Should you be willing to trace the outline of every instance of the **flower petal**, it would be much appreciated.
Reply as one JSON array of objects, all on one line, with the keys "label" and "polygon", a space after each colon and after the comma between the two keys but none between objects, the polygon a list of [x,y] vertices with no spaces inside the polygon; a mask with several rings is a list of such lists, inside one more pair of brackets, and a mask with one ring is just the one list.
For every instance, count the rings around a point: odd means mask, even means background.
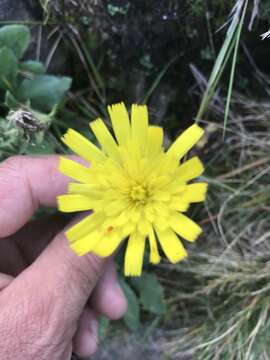
[{"label": "flower petal", "polygon": [[94,202],[90,197],[79,194],[67,194],[65,195],[61,195],[57,197],[58,207],[60,211],[65,212],[72,212],[90,210],[93,208]]},{"label": "flower petal", "polygon": [[152,226],[149,232],[149,236],[150,252],[150,263],[154,264],[158,264],[160,261],[160,257],[157,245],[157,242],[156,237],[154,231]]},{"label": "flower petal", "polygon": [[63,174],[76,180],[83,183],[87,183],[91,182],[92,175],[91,174],[90,168],[88,168],[71,160],[66,158],[60,157],[59,171],[63,173]]},{"label": "flower petal", "polygon": [[125,255],[125,267],[124,272],[126,276],[140,276],[142,272],[143,261],[145,245],[145,236],[142,235],[137,232],[133,232],[135,233],[132,233],[128,241],[128,243]]},{"label": "flower petal", "polygon": [[111,235],[106,237],[106,236],[102,238],[102,240],[97,244],[93,250],[94,251],[92,252],[101,257],[107,257],[111,255],[118,247],[120,244],[122,240],[121,234],[119,232],[115,231],[115,233]]},{"label": "flower petal", "polygon": [[205,200],[208,184],[203,182],[198,183],[200,182],[188,185],[187,185],[186,189],[181,198],[181,200],[190,202],[192,203],[201,202]]},{"label": "flower petal", "polygon": [[82,256],[91,251],[94,249],[99,241],[101,241],[101,236],[99,231],[96,230],[88,234],[84,237],[70,243],[70,247],[80,256]]},{"label": "flower petal", "polygon": [[136,141],[135,142],[139,144],[142,152],[144,153],[146,148],[145,147],[147,138],[148,130],[148,115],[147,106],[143,105],[139,105],[133,104],[131,110],[131,123],[132,139]]},{"label": "flower petal", "polygon": [[203,173],[204,169],[202,162],[200,161],[198,157],[194,157],[192,158],[181,165],[180,166],[177,170],[175,176],[183,181],[187,182],[188,181],[193,179],[199,176]]},{"label": "flower petal", "polygon": [[175,197],[174,195],[168,205],[171,210],[176,210],[180,212],[185,212],[187,211],[189,207],[189,203],[182,200],[182,198],[180,198],[180,196]]},{"label": "flower petal", "polygon": [[158,212],[155,216],[153,223],[156,229],[157,228],[163,231],[169,228],[168,217],[162,214],[158,214]]},{"label": "flower petal", "polygon": [[108,129],[104,123],[100,118],[99,118],[94,121],[90,123],[90,126],[97,139],[102,147],[102,148],[106,153],[109,156],[115,160],[119,161],[119,158],[118,147],[113,137]]},{"label": "flower petal", "polygon": [[118,104],[116,104],[109,106],[108,105],[108,110],[111,120],[114,132],[119,145],[121,145],[125,144],[130,137],[131,129],[128,112],[123,102]]},{"label": "flower petal", "polygon": [[68,193],[75,194],[84,194],[90,196],[96,188],[94,185],[90,184],[73,183],[69,183],[68,186]]},{"label": "flower petal", "polygon": [[175,263],[183,259],[187,256],[187,253],[181,242],[175,233],[170,229],[169,229],[162,231],[157,228],[156,227],[156,231],[162,248],[165,254],[169,260],[170,262]]},{"label": "flower petal", "polygon": [[62,137],[62,141],[73,151],[84,159],[90,162],[97,161],[101,161],[105,159],[105,156],[100,149],[99,149],[82,135],[76,131],[72,129],[69,129],[66,134]]},{"label": "flower petal", "polygon": [[163,138],[163,130],[161,127],[153,126],[149,126],[148,129],[147,139],[146,148],[146,155],[150,157],[152,157],[156,155],[162,150]]},{"label": "flower petal", "polygon": [[145,218],[143,213],[141,211],[140,218],[139,220],[138,218],[137,227],[138,231],[143,235],[147,236],[147,235],[152,227],[151,223]]},{"label": "flower petal", "polygon": [[197,125],[198,124],[194,124],[191,126],[182,133],[173,143],[170,147],[167,152],[167,154],[177,158],[179,160],[195,145],[202,136],[204,134],[204,130]]},{"label": "flower petal", "polygon": [[171,216],[170,221],[170,225],[173,230],[179,235],[186,240],[191,242],[195,241],[200,234],[201,234],[202,230],[200,226],[186,216],[180,213],[177,213],[173,216]]},{"label": "flower petal", "polygon": [[66,234],[67,238],[72,242],[77,240],[85,236],[96,228],[99,227],[104,220],[104,217],[99,214],[95,213],[87,216],[79,222],[67,230],[65,234]]}]

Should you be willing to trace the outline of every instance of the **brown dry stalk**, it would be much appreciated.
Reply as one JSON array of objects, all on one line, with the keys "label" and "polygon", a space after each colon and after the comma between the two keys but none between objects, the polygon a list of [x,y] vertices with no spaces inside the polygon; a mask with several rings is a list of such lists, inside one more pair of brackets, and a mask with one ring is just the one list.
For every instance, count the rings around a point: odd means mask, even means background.
[{"label": "brown dry stalk", "polygon": [[248,164],[241,167],[237,169],[221,175],[216,178],[218,180],[223,180],[240,174],[248,170],[252,169],[256,167],[264,164],[270,161],[270,157],[267,157],[260,159]]}]

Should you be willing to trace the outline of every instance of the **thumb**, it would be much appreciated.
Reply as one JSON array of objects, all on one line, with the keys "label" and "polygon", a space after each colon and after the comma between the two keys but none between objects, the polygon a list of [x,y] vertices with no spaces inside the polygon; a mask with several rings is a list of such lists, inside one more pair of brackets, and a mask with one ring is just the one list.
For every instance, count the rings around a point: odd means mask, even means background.
[{"label": "thumb", "polygon": [[81,257],[76,254],[69,246],[68,241],[62,231],[54,239],[35,262],[27,269],[23,272],[22,276],[24,281],[20,282],[25,285],[25,280],[36,293],[38,298],[45,304],[49,302],[51,307],[56,311],[56,317],[63,317],[63,321],[76,321],[80,316],[87,301],[99,278],[103,273],[104,267],[106,260],[101,258],[93,254],[87,254]]}]

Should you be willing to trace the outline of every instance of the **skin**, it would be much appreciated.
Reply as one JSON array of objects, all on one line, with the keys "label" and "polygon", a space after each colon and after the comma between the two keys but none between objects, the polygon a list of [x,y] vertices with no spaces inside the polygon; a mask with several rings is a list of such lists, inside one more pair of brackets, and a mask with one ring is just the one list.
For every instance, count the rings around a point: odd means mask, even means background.
[{"label": "skin", "polygon": [[[101,314],[113,320],[121,317],[126,312],[127,303],[118,282],[112,259],[102,259],[92,254],[79,257],[70,249],[63,230],[70,226],[61,216],[51,216],[34,221],[30,220],[34,212],[41,206],[56,207],[56,196],[65,193],[69,180],[57,170],[59,160],[58,156],[33,157],[23,156],[15,156],[0,164],[0,312],[0,353],[5,359],[30,360],[36,359],[45,360],[69,360],[73,351],[82,357],[88,357],[96,351],[98,339],[98,318]],[[73,223],[78,222],[78,217]]]}]

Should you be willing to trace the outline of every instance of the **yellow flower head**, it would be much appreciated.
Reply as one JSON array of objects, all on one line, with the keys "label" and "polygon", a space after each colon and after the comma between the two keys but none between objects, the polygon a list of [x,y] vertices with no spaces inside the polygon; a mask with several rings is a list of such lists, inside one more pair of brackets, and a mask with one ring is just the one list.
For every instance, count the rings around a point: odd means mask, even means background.
[{"label": "yellow flower head", "polygon": [[173,264],[186,257],[187,253],[178,236],[192,243],[201,232],[201,228],[184,214],[191,203],[200,202],[205,199],[207,184],[202,182],[188,184],[189,181],[201,175],[204,169],[197,156],[181,164],[181,159],[202,136],[204,131],[195,123],[181,134],[166,152],[163,148],[163,128],[148,125],[148,112],[146,106],[132,105],[130,119],[125,105],[121,103],[108,107],[114,133],[115,139],[102,120],[98,119],[90,123],[91,128],[101,146],[101,150],[76,131],[69,129],[63,138],[64,143],[92,166],[87,167],[66,158],[61,158],[60,171],[76,181],[69,184],[68,193],[58,197],[59,210],[66,212],[92,210],[93,213],[65,232],[72,248],[80,256],[90,251],[104,258],[112,254],[123,240],[129,238],[125,255],[125,276],[141,276],[146,241],[148,238],[150,251],[150,262],[156,264],[160,262],[157,238],[166,256]]}]

